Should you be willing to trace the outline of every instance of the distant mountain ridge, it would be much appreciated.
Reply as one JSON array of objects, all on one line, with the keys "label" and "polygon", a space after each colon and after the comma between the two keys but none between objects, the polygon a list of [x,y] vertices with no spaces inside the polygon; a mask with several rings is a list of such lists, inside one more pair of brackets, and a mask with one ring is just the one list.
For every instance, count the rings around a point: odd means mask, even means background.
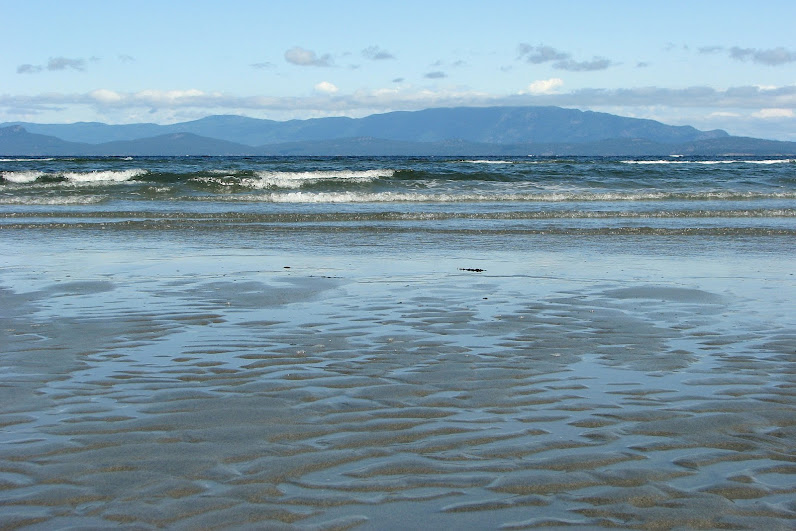
[{"label": "distant mountain ridge", "polygon": [[193,121],[168,125],[146,124],[109,125],[100,123],[48,124],[17,123],[0,124],[0,154],[11,155],[391,155],[643,155],[690,154],[796,154],[796,143],[734,137],[721,130],[701,131],[689,126],[671,126],[652,120],[623,117],[611,114],[554,107],[461,107],[392,112],[359,118],[334,117],[280,122],[236,116],[211,116]]},{"label": "distant mountain ridge", "polygon": [[496,144],[531,143],[591,142],[614,138],[641,138],[660,143],[675,143],[729,136],[725,131],[701,131],[689,126],[669,126],[653,120],[622,117],[611,114],[556,107],[461,107],[457,108],[437,108],[418,111],[399,111],[358,118],[335,117],[301,120],[277,121],[225,115],[210,116],[198,120],[168,125],[144,124],[110,125],[99,123],[52,124],[8,123],[0,126],[21,125],[29,132],[57,137],[67,141],[95,144],[119,140],[133,140],[174,133],[189,133],[254,147],[269,144],[364,137],[413,142],[438,142],[456,139],[470,142]]}]

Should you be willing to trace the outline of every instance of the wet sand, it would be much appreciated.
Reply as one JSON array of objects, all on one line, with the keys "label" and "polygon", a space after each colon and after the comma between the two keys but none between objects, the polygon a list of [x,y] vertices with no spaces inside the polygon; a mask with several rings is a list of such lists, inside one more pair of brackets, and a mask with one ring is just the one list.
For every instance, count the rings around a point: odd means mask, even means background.
[{"label": "wet sand", "polygon": [[56,528],[481,529],[571,528],[692,529],[792,529],[795,524],[796,358],[796,283],[787,253],[696,252],[694,239],[660,243],[657,248],[615,243],[572,249],[569,241],[533,240],[525,250],[467,252],[464,248],[399,252],[330,247],[310,252],[192,240],[177,245],[145,237],[124,242],[37,233],[37,238],[2,238],[0,281],[0,528],[52,529]]}]

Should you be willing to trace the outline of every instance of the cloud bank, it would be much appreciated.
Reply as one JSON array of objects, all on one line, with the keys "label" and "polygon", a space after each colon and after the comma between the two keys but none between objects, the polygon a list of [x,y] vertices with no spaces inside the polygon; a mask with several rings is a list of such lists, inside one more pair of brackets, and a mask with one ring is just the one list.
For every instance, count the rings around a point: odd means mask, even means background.
[{"label": "cloud bank", "polygon": [[742,86],[719,90],[704,86],[698,86],[679,89],[648,87],[621,89],[588,88],[565,92],[556,92],[564,83],[558,78],[532,82],[525,91],[511,95],[493,95],[481,92],[464,90],[390,89],[363,90],[341,95],[330,82],[320,82],[315,89],[325,95],[335,94],[334,98],[306,96],[279,97],[259,96],[239,96],[216,92],[207,92],[196,89],[178,90],[145,90],[133,93],[101,89],[81,94],[70,94],[53,92],[36,95],[0,95],[0,107],[32,110],[74,105],[88,105],[100,108],[189,107],[213,109],[230,108],[268,110],[299,110],[352,112],[375,109],[383,110],[418,109],[432,106],[542,105],[574,106],[587,108],[612,106],[633,107],[665,106],[678,108],[751,109],[796,109],[796,85],[776,87]]}]

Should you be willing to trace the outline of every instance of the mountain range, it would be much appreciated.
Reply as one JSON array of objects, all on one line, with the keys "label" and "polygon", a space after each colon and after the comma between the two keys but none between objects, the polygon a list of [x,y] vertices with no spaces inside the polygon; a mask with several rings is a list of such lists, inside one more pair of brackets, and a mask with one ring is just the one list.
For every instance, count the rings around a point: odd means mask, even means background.
[{"label": "mountain range", "polygon": [[0,155],[34,156],[195,155],[217,156],[318,155],[400,155],[409,156],[452,155],[472,156],[507,155],[611,155],[648,156],[677,154],[692,155],[796,155],[796,143],[731,136],[723,130],[701,131],[689,126],[671,126],[653,120],[632,118],[603,113],[556,107],[462,107],[393,112],[358,118],[335,117],[301,120],[277,121],[226,115],[167,125],[149,123],[118,125],[89,122],[66,124],[41,124],[18,122],[0,124]]}]

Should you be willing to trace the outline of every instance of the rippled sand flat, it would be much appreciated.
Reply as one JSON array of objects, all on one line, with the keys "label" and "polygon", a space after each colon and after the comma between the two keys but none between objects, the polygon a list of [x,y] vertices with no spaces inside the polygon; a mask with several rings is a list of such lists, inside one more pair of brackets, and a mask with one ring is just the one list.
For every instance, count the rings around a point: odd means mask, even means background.
[{"label": "rippled sand flat", "polygon": [[171,528],[382,529],[673,528],[792,529],[796,522],[796,401],[794,397],[796,349],[795,284],[786,254],[699,255],[688,240],[654,246],[567,250],[571,242],[484,254],[453,247],[437,254],[416,249],[405,254],[330,248],[312,254],[196,240],[85,243],[79,252],[71,242],[41,233],[45,241],[4,239],[0,278],[0,528]]}]

